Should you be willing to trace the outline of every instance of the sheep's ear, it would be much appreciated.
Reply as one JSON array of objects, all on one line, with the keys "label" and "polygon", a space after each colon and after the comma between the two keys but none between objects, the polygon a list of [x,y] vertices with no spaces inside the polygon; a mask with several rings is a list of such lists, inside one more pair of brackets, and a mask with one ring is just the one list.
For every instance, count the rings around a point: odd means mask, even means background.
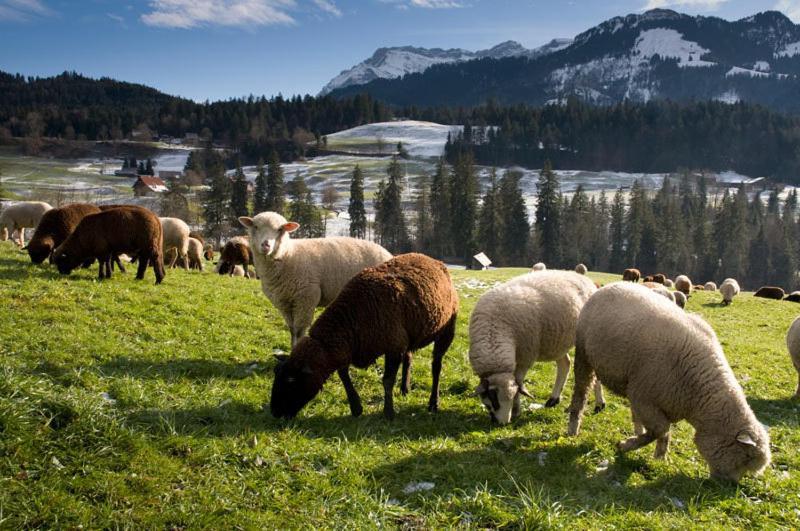
[{"label": "sheep's ear", "polygon": [[253,221],[251,217],[243,216],[242,216],[238,218],[238,219],[241,225],[247,228],[251,228],[254,226]]},{"label": "sheep's ear", "polygon": [[300,227],[299,223],[291,221],[290,221],[282,225],[282,229],[286,232],[290,233],[296,231]]},{"label": "sheep's ear", "polygon": [[738,442],[750,446],[757,447],[757,443],[755,441],[749,433],[745,431],[738,433],[736,439]]}]

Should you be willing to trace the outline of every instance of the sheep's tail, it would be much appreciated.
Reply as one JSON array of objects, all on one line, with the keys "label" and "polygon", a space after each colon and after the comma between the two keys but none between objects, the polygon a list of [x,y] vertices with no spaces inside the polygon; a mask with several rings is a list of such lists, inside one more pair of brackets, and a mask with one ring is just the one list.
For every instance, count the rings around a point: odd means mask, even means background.
[{"label": "sheep's tail", "polygon": [[595,373],[593,369],[586,358],[585,349],[580,338],[578,338],[575,351],[574,368],[574,388],[571,403],[569,409],[570,415],[568,433],[572,437],[579,433],[582,416],[586,406],[588,393],[595,381]]}]

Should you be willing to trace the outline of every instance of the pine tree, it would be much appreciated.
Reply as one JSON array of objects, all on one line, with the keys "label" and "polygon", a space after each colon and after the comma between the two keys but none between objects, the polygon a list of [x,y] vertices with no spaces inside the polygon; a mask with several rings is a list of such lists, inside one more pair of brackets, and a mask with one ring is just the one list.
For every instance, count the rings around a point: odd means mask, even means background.
[{"label": "pine tree", "polygon": [[625,215],[625,205],[622,187],[620,187],[615,194],[611,208],[610,215],[610,229],[611,251],[609,261],[609,267],[612,272],[622,272],[626,265]]},{"label": "pine tree", "polygon": [[146,162],[145,169],[145,174],[148,175],[153,176],[155,175],[154,164],[152,160],[153,159],[148,158]]},{"label": "pine tree", "polygon": [[500,254],[500,241],[502,229],[501,215],[499,202],[499,193],[496,169],[493,167],[490,178],[490,183],[483,196],[480,211],[477,232],[477,241],[479,250],[483,252],[497,265],[505,265],[504,257]]},{"label": "pine tree", "polygon": [[432,214],[433,233],[430,252],[433,256],[439,258],[451,257],[454,252],[451,237],[452,233],[451,202],[450,184],[444,159],[440,159],[435,172],[431,180],[431,189],[430,198]]},{"label": "pine tree", "polygon": [[324,236],[324,229],[322,217],[320,210],[314,203],[312,193],[301,174],[297,172],[295,177],[289,184],[288,189],[290,200],[288,211],[288,218],[296,222],[301,226],[293,235],[299,238],[312,238]]},{"label": "pine tree", "polygon": [[586,262],[589,255],[590,234],[589,201],[582,184],[579,184],[571,200],[565,209],[563,218],[565,222],[563,226],[564,236],[563,240],[566,244],[563,250],[565,266],[573,267],[579,263]]},{"label": "pine tree", "polygon": [[605,190],[601,190],[597,203],[592,197],[591,208],[592,215],[591,220],[590,266],[593,270],[604,271],[609,271],[609,236],[610,208]]},{"label": "pine tree", "polygon": [[553,170],[550,162],[546,161],[540,174],[537,186],[537,204],[535,224],[541,255],[539,260],[557,267],[561,265],[562,259],[560,210],[561,206],[561,196],[559,180]]},{"label": "pine tree", "polygon": [[140,175],[147,175],[146,167],[144,161],[140,161],[138,164],[137,169],[137,174]]},{"label": "pine tree", "polygon": [[283,215],[285,204],[284,175],[277,152],[273,151],[268,164],[267,175],[266,197],[265,210],[272,211]]},{"label": "pine tree", "polygon": [[427,253],[431,245],[433,231],[430,198],[430,187],[427,177],[423,176],[419,182],[419,186],[415,201],[416,222],[415,233],[415,247],[418,252]]},{"label": "pine tree", "polygon": [[522,266],[526,265],[528,250],[528,242],[530,231],[530,227],[527,210],[519,184],[523,175],[517,171],[506,171],[500,182],[499,197],[499,205],[502,233],[500,243],[506,263],[513,266]]},{"label": "pine tree", "polygon": [[268,210],[267,205],[267,182],[264,164],[264,159],[259,159],[257,166],[257,175],[255,180],[254,203],[254,215]]},{"label": "pine tree", "polygon": [[215,157],[206,168],[208,190],[205,195],[204,207],[205,231],[211,238],[215,238],[219,246],[229,216],[231,191],[230,181],[226,175],[221,159]]},{"label": "pine tree", "polygon": [[364,180],[363,173],[359,165],[356,165],[353,171],[350,187],[350,194],[348,210],[350,218],[350,236],[363,239],[366,238],[367,220],[364,199]]},{"label": "pine tree", "polygon": [[467,153],[458,158],[451,174],[450,190],[451,196],[451,220],[452,242],[457,256],[461,258],[467,266],[471,265],[476,246],[475,240],[476,222],[478,211],[478,203],[479,187],[472,154]]},{"label": "pine tree", "polygon": [[238,223],[237,219],[242,216],[249,216],[248,201],[248,184],[240,162],[238,163],[231,191],[231,211],[234,224]]},{"label": "pine tree", "polygon": [[374,202],[375,214],[375,230],[378,242],[392,253],[405,252],[408,248],[408,232],[402,206],[402,170],[397,158],[393,157],[387,171],[388,181],[383,180],[379,183]]}]

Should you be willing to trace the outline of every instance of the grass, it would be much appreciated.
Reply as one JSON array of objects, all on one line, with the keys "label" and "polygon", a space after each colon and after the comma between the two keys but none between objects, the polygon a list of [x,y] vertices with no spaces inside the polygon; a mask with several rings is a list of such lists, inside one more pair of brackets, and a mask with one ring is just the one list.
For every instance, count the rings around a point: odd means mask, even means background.
[{"label": "grass", "polygon": [[[611,395],[606,412],[587,418],[580,438],[566,438],[565,406],[571,394],[571,383],[557,409],[529,409],[513,425],[493,429],[472,390],[477,383],[467,361],[467,320],[476,299],[492,284],[524,271],[452,272],[463,301],[457,339],[444,360],[441,412],[432,416],[425,409],[430,384],[428,348],[417,355],[411,394],[396,399],[397,419],[388,423],[381,414],[380,368],[352,372],[365,403],[365,415],[351,419],[342,388],[335,378],[293,422],[277,421],[262,409],[270,393],[274,350],[288,351],[289,337],[279,316],[264,297],[257,282],[205,273],[170,271],[163,285],[154,287],[151,271],[141,283],[130,273],[99,284],[94,268],[61,278],[52,268],[30,265],[23,254],[7,243],[0,244],[0,471],[0,528],[327,528],[556,527],[607,528],[623,527],[796,528],[800,525],[800,404],[789,400],[797,378],[784,347],[784,334],[799,307],[742,294],[728,309],[718,305],[719,294],[696,293],[687,308],[704,316],[714,327],[758,417],[771,427],[774,465],[760,478],[747,478],[739,487],[713,482],[693,444],[689,425],[677,425],[669,461],[653,461],[651,447],[621,457],[613,445],[632,431],[625,401]],[[555,376],[552,364],[541,364],[528,377],[538,403],[545,401]],[[421,480],[435,484],[431,490],[407,494],[404,487]],[[616,279],[610,275],[591,275],[602,283]]]}]

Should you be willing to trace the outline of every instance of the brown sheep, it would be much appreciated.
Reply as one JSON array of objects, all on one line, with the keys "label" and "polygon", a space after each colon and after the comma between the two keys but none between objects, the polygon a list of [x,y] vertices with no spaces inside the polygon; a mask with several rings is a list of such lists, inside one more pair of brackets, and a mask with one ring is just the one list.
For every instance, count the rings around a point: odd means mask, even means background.
[{"label": "brown sheep", "polygon": [[45,213],[37,227],[31,240],[25,248],[34,264],[39,264],[49,257],[55,248],[62,244],[86,215],[97,213],[101,211],[97,206],[85,203],[74,203],[50,210]]},{"label": "brown sheep", "polygon": [[204,248],[204,250],[203,255],[205,259],[209,261],[213,261],[215,257],[214,249],[212,245],[210,244],[206,244]]},{"label": "brown sheep", "polygon": [[691,281],[688,276],[684,275],[680,275],[675,278],[674,286],[676,290],[684,293],[687,297],[691,294],[693,286]]},{"label": "brown sheep", "polygon": [[623,273],[623,278],[622,276],[623,281],[638,282],[641,277],[641,274],[639,270],[634,268],[625,269]]},{"label": "brown sheep", "polygon": [[200,231],[190,231],[189,236],[190,238],[194,238],[200,242],[202,246],[205,246],[205,241]]},{"label": "brown sheep", "polygon": [[650,275],[643,278],[643,282],[651,282],[659,284],[664,285],[666,281],[666,276],[662,274],[657,274],[653,275]]},{"label": "brown sheep", "polygon": [[769,299],[780,300],[784,298],[785,294],[784,290],[781,287],[765,286],[760,288],[754,295],[754,297],[766,298]]},{"label": "brown sheep", "polygon": [[705,291],[705,286],[700,284],[696,285],[694,285],[693,288],[694,291]]},{"label": "brown sheep", "polygon": [[136,278],[142,280],[149,264],[153,266],[157,284],[161,283],[165,275],[161,251],[162,241],[162,230],[157,216],[147,209],[133,206],[112,209],[89,215],[82,219],[72,234],[54,252],[54,262],[61,274],[68,274],[74,269],[88,260],[97,259],[100,264],[99,278],[111,278],[111,259],[121,254],[137,255],[139,264]]},{"label": "brown sheep", "polygon": [[253,264],[253,258],[251,250],[249,246],[249,240],[247,237],[237,236],[228,241],[221,250],[220,259],[216,269],[219,274],[228,274],[232,276],[235,265],[242,265],[245,270],[246,277],[249,272],[248,267]]},{"label": "brown sheep", "polygon": [[191,270],[196,270],[203,271],[204,268],[203,263],[203,243],[196,239],[190,236],[189,241],[188,257],[189,255],[189,266]]},{"label": "brown sheep", "polygon": [[350,379],[349,366],[367,368],[385,354],[384,386],[384,415],[391,419],[394,415],[392,392],[398,370],[402,363],[401,393],[405,394],[408,390],[412,352],[433,343],[432,386],[428,407],[429,411],[439,410],[439,381],[443,356],[450,346],[454,338],[458,308],[458,297],[447,269],[441,262],[420,254],[413,253],[398,256],[375,267],[365,269],[350,280],[312,326],[308,335],[297,342],[288,358],[283,359],[276,367],[270,405],[272,415],[278,418],[292,418],[322,389],[324,382],[336,371],[345,388],[352,415],[359,416],[362,410],[360,399]]}]

